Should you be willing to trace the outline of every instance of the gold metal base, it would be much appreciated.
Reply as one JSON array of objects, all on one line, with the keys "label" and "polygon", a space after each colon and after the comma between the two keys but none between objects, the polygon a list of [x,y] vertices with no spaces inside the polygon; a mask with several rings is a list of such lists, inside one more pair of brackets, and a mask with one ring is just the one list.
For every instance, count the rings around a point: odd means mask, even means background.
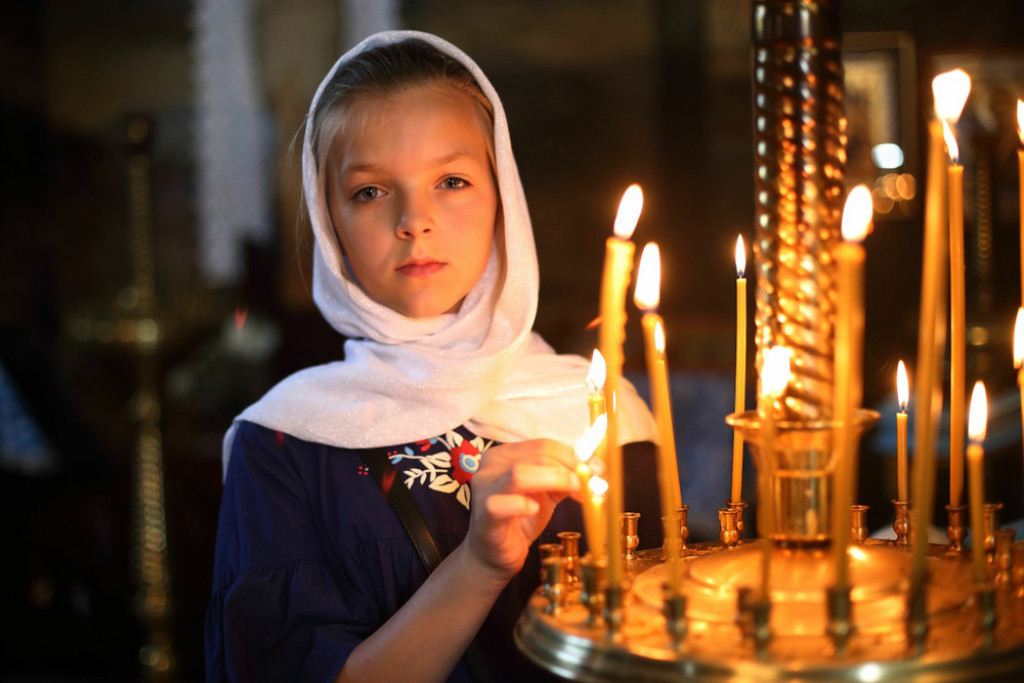
[{"label": "gold metal base", "polygon": [[851,553],[852,601],[851,631],[842,656],[837,656],[829,624],[827,589],[832,580],[826,548],[773,548],[771,562],[770,591],[772,602],[769,626],[771,635],[765,656],[759,658],[756,643],[745,634],[743,618],[737,611],[739,589],[759,587],[759,550],[754,543],[727,549],[706,543],[690,547],[685,558],[686,637],[681,646],[674,643],[665,621],[662,585],[666,573],[659,549],[642,551],[630,570],[631,589],[624,594],[620,635],[612,643],[603,624],[588,625],[589,612],[572,592],[559,615],[545,614],[546,599],[535,593],[516,626],[515,637],[519,648],[541,667],[572,680],[595,681],[626,679],[650,681],[739,678],[758,680],[803,679],[869,681],[899,679],[921,681],[1010,680],[1024,670],[1024,595],[1009,586],[996,594],[996,621],[990,647],[986,640],[968,558],[938,545],[931,547],[927,601],[928,636],[920,657],[907,641],[906,615],[910,553],[890,542],[869,540]]}]

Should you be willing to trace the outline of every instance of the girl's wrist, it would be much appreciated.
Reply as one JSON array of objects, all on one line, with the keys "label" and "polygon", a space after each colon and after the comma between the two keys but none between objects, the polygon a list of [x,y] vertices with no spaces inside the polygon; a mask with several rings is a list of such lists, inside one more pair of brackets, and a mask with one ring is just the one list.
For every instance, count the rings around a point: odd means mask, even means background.
[{"label": "girl's wrist", "polygon": [[518,572],[510,572],[494,566],[486,562],[475,553],[470,546],[471,541],[468,536],[452,552],[450,558],[456,561],[458,567],[469,574],[474,586],[484,590],[489,587],[493,589],[496,594],[501,592],[509,582]]}]

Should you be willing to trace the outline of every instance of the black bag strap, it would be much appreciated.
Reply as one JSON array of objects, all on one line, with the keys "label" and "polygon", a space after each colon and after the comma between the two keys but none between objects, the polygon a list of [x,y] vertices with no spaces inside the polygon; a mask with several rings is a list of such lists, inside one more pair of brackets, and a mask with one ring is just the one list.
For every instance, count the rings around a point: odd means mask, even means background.
[{"label": "black bag strap", "polygon": [[428,575],[439,565],[444,558],[433,537],[411,492],[398,478],[397,472],[391,463],[386,449],[363,449],[360,453],[370,472],[378,483],[402,523],[414,545]]}]

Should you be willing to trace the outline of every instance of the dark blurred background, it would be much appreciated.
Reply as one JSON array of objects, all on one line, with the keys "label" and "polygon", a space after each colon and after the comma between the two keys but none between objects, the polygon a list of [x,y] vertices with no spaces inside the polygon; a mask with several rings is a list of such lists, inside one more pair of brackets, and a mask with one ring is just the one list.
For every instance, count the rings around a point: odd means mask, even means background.
[{"label": "dark blurred background", "polygon": [[[722,418],[732,410],[734,339],[734,244],[740,232],[750,244],[754,213],[749,0],[389,0],[255,0],[250,1],[13,0],[0,5],[0,133],[3,167],[0,234],[0,603],[7,634],[0,641],[0,678],[13,681],[136,680],[148,634],[137,601],[137,535],[146,513],[133,492],[158,480],[133,477],[134,461],[161,455],[167,536],[149,540],[164,554],[170,589],[163,620],[176,660],[175,679],[201,680],[203,615],[209,592],[220,485],[220,440],[232,417],[289,371],[340,357],[341,344],[310,303],[309,229],[300,221],[297,131],[317,83],[339,54],[369,29],[403,27],[436,32],[472,54],[502,94],[536,233],[543,282],[537,328],[559,351],[590,355],[603,247],[623,188],[641,182],[647,199],[635,241],[658,240],[663,254],[662,314],[666,317],[684,501],[691,504],[691,540],[710,540],[718,534],[715,512],[728,495],[731,435]],[[894,382],[897,359],[915,362],[921,250],[921,140],[932,75],[958,65],[969,70],[976,85],[958,130],[965,169],[969,380],[985,378],[992,398],[988,446],[988,498],[1005,502],[1004,519],[1021,518],[1024,495],[1019,398],[1009,353],[1013,320],[1020,299],[1016,101],[1024,92],[1024,4],[1016,0],[849,0],[843,4],[850,127],[849,178],[875,187],[878,218],[868,241],[865,403],[882,411],[882,423],[864,440],[860,492],[874,528],[888,524],[895,490]],[[638,319],[632,316],[626,346],[627,372],[646,390]],[[869,153],[880,142],[900,145],[903,163],[880,169]],[[228,181],[201,175],[234,162],[240,166]],[[209,200],[236,210],[209,219],[201,207]],[[940,442],[939,509],[949,493]]]}]

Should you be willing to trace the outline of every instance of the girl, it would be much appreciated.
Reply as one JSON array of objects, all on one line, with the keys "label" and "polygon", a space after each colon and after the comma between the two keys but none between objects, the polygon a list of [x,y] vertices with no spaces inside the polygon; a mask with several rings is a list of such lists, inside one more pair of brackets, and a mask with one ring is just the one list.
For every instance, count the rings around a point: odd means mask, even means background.
[{"label": "girl", "polygon": [[[531,329],[538,299],[538,272],[529,219],[500,100],[479,68],[457,48],[434,36],[413,32],[388,32],[372,36],[340,59],[319,87],[311,106],[303,143],[303,187],[315,237],[313,298],[328,322],[345,337],[345,360],[308,369],[287,378],[237,418],[225,438],[225,485],[219,521],[213,595],[206,619],[208,680],[416,681],[470,678],[472,661],[483,660],[493,678],[521,679],[524,662],[512,644],[512,627],[537,580],[537,567],[526,564],[531,544],[564,529],[581,529],[578,504],[560,501],[577,487],[571,445],[588,426],[584,358],[556,355]],[[653,422],[631,387],[621,399],[626,441],[649,441]],[[396,498],[410,494],[433,539],[420,544]],[[431,565],[431,541],[440,553]]]}]

